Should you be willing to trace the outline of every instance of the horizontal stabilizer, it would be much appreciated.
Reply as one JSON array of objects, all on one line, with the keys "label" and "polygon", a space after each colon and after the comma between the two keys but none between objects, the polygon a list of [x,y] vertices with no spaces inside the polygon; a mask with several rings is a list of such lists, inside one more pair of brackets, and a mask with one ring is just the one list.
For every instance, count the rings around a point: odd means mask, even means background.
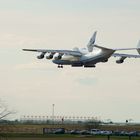
[{"label": "horizontal stabilizer", "polygon": [[114,51],[116,50],[112,49],[100,46],[96,45],[94,45],[94,47],[104,50],[110,50]]}]

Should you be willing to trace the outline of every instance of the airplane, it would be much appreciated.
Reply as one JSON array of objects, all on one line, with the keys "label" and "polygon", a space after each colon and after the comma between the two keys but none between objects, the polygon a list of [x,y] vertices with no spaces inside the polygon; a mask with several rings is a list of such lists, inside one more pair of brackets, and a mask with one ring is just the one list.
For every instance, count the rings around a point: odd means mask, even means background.
[{"label": "airplane", "polygon": [[[39,59],[43,59],[45,56],[47,60],[48,59],[52,59],[52,62],[58,65],[58,68],[63,68],[63,65],[70,65],[73,67],[81,67],[90,68],[94,68],[97,63],[101,62],[106,63],[104,62],[108,62],[108,59],[113,56],[114,57],[119,57],[118,61],[117,59],[115,63],[119,64],[123,63],[126,58],[140,58],[140,40],[137,46],[137,48],[126,48],[112,49],[100,46],[95,44],[95,42],[97,31],[95,31],[87,45],[87,47],[83,48],[73,48],[73,50],[60,50],[42,49],[23,49],[23,51],[28,51],[39,52],[40,54],[40,55],[36,57]],[[139,54],[139,55],[128,54],[116,53],[114,52],[122,50],[137,50]]]}]

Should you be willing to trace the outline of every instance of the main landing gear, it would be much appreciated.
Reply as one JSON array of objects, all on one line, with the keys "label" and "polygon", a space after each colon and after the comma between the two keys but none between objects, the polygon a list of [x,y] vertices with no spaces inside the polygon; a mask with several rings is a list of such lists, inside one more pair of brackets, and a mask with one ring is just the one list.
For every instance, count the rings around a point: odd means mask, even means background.
[{"label": "main landing gear", "polygon": [[58,65],[58,68],[63,68],[63,65]]},{"label": "main landing gear", "polygon": [[95,68],[97,66],[93,65],[84,65],[84,68]]}]

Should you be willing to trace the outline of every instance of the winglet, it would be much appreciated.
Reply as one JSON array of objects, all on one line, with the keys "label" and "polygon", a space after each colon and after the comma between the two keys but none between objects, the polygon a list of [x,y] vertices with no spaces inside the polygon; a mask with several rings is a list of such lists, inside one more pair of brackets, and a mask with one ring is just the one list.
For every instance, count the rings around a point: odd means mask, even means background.
[{"label": "winglet", "polygon": [[87,45],[88,51],[91,52],[93,51],[93,48],[96,38],[97,31],[95,31],[90,40],[88,44]]},{"label": "winglet", "polygon": [[140,55],[140,39],[137,46],[137,50]]}]

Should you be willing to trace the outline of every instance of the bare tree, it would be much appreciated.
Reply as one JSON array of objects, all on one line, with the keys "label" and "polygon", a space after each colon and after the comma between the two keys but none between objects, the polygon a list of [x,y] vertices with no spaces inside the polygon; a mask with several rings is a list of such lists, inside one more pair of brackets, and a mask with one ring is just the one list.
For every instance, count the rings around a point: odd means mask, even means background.
[{"label": "bare tree", "polygon": [[[1,100],[0,101],[0,122],[1,120],[0,129],[0,139],[4,138],[7,139],[7,135],[6,135],[8,131],[9,133],[9,129],[10,129],[15,126],[13,125],[9,127],[8,124],[9,126],[9,124],[7,120],[9,116],[15,114],[16,112],[15,111],[11,111],[5,103]],[[4,132],[4,136],[3,134]]]},{"label": "bare tree", "polygon": [[15,113],[15,111],[12,111],[8,109],[7,105],[5,105],[0,99],[0,120],[4,119],[10,115]]}]

